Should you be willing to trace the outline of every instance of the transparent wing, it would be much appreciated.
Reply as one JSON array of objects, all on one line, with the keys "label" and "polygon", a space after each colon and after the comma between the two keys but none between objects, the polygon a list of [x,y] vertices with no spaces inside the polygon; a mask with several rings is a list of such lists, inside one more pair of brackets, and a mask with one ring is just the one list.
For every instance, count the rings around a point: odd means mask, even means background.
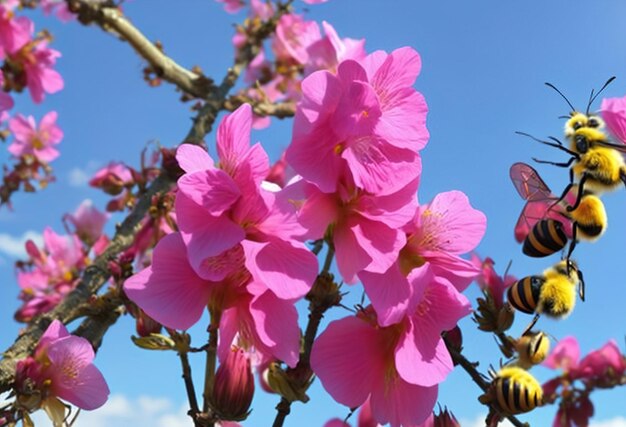
[{"label": "transparent wing", "polygon": [[550,199],[555,200],[555,197],[549,188],[545,183],[536,170],[529,165],[521,162],[519,162],[512,165],[510,169],[510,177],[516,189],[522,198],[523,199],[529,201],[534,201]]},{"label": "transparent wing", "polygon": [[[516,241],[522,243],[536,223],[543,219],[549,218],[559,221],[563,224],[565,233],[570,238],[572,234],[571,221],[568,217],[564,208],[561,203],[555,204],[558,198],[553,194],[535,169],[524,163],[516,163],[511,166],[510,173],[511,179],[515,187],[522,198],[527,201],[517,221],[514,231]],[[568,201],[571,191],[566,198]]]}]

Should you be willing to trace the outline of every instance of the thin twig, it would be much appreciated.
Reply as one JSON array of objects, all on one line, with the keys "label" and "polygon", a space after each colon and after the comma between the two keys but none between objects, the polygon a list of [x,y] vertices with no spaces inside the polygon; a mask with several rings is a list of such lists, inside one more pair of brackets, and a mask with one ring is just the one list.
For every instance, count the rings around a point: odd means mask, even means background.
[{"label": "thin twig", "polygon": [[202,424],[197,423],[197,416],[199,412],[198,404],[192,377],[191,374],[191,369],[187,352],[179,352],[178,354],[181,361],[182,373],[182,377],[184,381],[186,391],[190,408],[189,415],[194,421],[194,425],[198,427]]}]

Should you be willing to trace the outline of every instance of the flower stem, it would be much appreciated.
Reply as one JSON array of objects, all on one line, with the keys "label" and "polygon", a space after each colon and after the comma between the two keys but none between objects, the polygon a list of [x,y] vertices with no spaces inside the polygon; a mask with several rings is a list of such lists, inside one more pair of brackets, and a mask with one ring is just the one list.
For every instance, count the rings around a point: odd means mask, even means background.
[{"label": "flower stem", "polygon": [[179,352],[178,354],[181,361],[182,373],[182,377],[184,381],[189,403],[190,409],[189,413],[190,417],[194,420],[194,426],[200,426],[197,422],[197,416],[199,412],[199,409],[193,381],[191,374],[191,369],[187,352]]},{"label": "flower stem", "polygon": [[213,391],[215,376],[218,339],[219,326],[221,315],[221,311],[217,310],[211,310],[211,322],[207,330],[209,334],[208,343],[206,349],[206,358],[205,379],[203,397],[203,412],[207,413],[209,409],[209,404]]}]

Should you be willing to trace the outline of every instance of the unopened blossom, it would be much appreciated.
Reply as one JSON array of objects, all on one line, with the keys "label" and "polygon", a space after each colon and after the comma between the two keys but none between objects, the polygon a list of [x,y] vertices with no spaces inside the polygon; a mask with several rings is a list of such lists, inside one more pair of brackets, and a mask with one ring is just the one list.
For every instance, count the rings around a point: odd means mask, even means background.
[{"label": "unopened blossom", "polygon": [[33,22],[26,17],[15,17],[14,10],[20,2],[16,1],[6,1],[0,4],[0,60],[4,60],[6,56],[15,52],[30,41],[34,28]]},{"label": "unopened blossom", "polygon": [[321,38],[319,27],[315,21],[306,21],[303,16],[292,13],[282,15],[277,24],[275,35],[272,41],[272,48],[275,55],[278,60],[288,63],[294,63],[302,65],[306,64],[309,58],[307,48],[312,44]]},{"label": "unopened blossom", "polygon": [[27,45],[21,49],[18,55],[18,60],[20,61],[26,76],[26,85],[30,92],[32,100],[37,104],[43,101],[45,94],[53,94],[64,88],[64,82],[60,74],[54,68],[56,61],[61,55],[57,50],[49,48],[46,41],[41,41],[36,43]]},{"label": "unopened blossom", "polygon": [[234,347],[228,354],[219,366],[216,372],[214,381],[213,394],[211,398],[212,407],[217,413],[221,419],[238,421],[247,418],[254,394],[254,378],[252,372],[250,358],[243,349]]},{"label": "unopened blossom", "polygon": [[132,172],[128,166],[120,162],[110,162],[109,164],[96,172],[89,182],[90,186],[103,189],[108,194],[113,195],[117,195],[122,192],[125,187],[134,184],[134,178]]},{"label": "unopened blossom", "polygon": [[204,311],[210,307],[221,312],[219,328],[220,339],[218,353],[220,360],[224,360],[237,336],[267,358],[273,357],[284,361],[290,366],[295,366],[299,356],[300,336],[297,320],[297,313],[293,303],[278,298],[262,283],[253,282],[249,273],[243,268],[243,258],[241,253],[229,260],[237,267],[229,276],[220,281],[205,280],[196,274],[187,257],[187,251],[180,233],[172,233],[162,238],[154,249],[152,265],[126,280],[124,284],[124,290],[128,297],[157,322],[174,329],[187,329],[199,321]]},{"label": "unopened blossom", "polygon": [[319,187],[321,191],[329,193],[336,191],[343,179],[351,179],[356,187],[377,195],[391,194],[404,187],[416,178],[421,166],[418,152],[426,145],[429,135],[425,125],[427,109],[423,96],[412,87],[421,67],[421,61],[417,52],[410,48],[400,48],[389,54],[380,51],[372,53],[362,61],[346,60],[339,64],[336,74],[326,71],[315,72],[302,81],[302,99],[297,108],[293,130],[292,142],[287,151],[287,160],[298,174]]},{"label": "unopened blossom", "polygon": [[406,243],[399,253],[399,257],[389,269],[382,272],[364,271],[358,274],[383,326],[389,325],[401,319],[410,307],[414,292],[426,271],[448,283],[460,291],[464,290],[480,272],[471,262],[459,256],[473,250],[481,240],[486,228],[486,219],[483,213],[471,207],[466,195],[458,191],[450,191],[438,195],[428,204],[420,207],[413,218],[404,228]]},{"label": "unopened blossom", "polygon": [[65,406],[57,399],[61,399],[85,410],[92,410],[98,408],[104,404],[108,398],[109,390],[104,378],[98,369],[92,363],[95,356],[91,343],[84,338],[70,335],[64,325],[56,319],[50,325],[41,338],[32,356],[17,362],[16,371],[16,390],[18,402],[28,411],[44,408],[54,423],[62,423],[65,418]]},{"label": "unopened blossom", "polygon": [[611,133],[619,139],[622,143],[626,143],[626,97],[621,98],[607,98],[602,100],[601,107],[601,115]]},{"label": "unopened blossom", "polygon": [[9,129],[13,135],[14,141],[8,146],[8,151],[16,157],[21,157],[25,155],[32,155],[42,162],[49,162],[55,159],[59,156],[59,152],[56,148],[63,138],[63,131],[56,125],[57,115],[56,110],[45,114],[38,126],[32,116],[25,117],[19,114],[9,120]]},{"label": "unopened blossom", "polygon": [[482,290],[490,294],[497,309],[503,306],[504,300],[503,296],[505,291],[514,283],[517,281],[517,277],[508,274],[503,277],[497,274],[494,268],[495,263],[491,258],[487,257],[482,260],[480,258],[477,254],[472,254],[471,259],[472,263],[481,270],[476,280]]},{"label": "unopened blossom", "polygon": [[65,215],[64,219],[73,225],[75,234],[83,241],[91,245],[96,242],[101,235],[105,224],[109,218],[108,214],[100,211],[94,206],[92,201],[88,199],[83,201],[74,213]]},{"label": "unopened blossom", "polygon": [[284,299],[296,299],[305,295],[310,288],[317,273],[317,259],[296,236],[302,230],[296,219],[294,207],[285,201],[282,195],[265,189],[261,185],[269,170],[269,161],[260,144],[250,145],[252,114],[249,104],[244,104],[220,123],[217,133],[218,164],[201,148],[184,143],[178,150],[177,158],[181,167],[186,172],[178,181],[179,192],[176,199],[177,220],[192,266],[198,275],[208,280],[218,281],[224,278],[236,267],[230,260],[239,253],[245,254],[245,266],[256,282],[263,283],[277,296]]}]

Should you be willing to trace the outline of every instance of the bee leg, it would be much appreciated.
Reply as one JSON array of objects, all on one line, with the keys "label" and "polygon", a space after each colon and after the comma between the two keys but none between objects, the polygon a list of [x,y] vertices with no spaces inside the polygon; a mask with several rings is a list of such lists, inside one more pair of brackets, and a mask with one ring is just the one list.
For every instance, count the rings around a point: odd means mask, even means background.
[{"label": "bee leg", "polygon": [[585,302],[585,284],[582,271],[578,270],[577,272],[579,280],[579,295],[581,299],[581,301]]},{"label": "bee leg", "polygon": [[[565,209],[569,212],[573,211],[579,206],[583,196],[584,188],[584,184],[587,179],[588,175],[584,173],[581,178],[578,184],[578,192],[576,202],[571,206],[569,206]],[[573,172],[571,169],[570,171],[573,176]],[[565,193],[564,195],[561,197],[565,197]],[[574,184],[570,184],[570,186],[572,185]]]},{"label": "bee leg", "polygon": [[526,328],[522,334],[522,336],[523,336],[529,333],[532,328],[534,327],[538,320],[540,316],[540,315],[538,312],[534,317],[531,322]]},{"label": "bee leg", "polygon": [[556,143],[539,139],[527,133],[519,131],[517,131],[514,133],[524,136],[528,137],[539,143],[547,145],[556,148],[569,154],[574,157],[578,157],[578,153],[567,148],[557,139],[553,137],[549,137],[552,141],[556,141]]},{"label": "bee leg", "polygon": [[577,237],[578,222],[574,222],[572,228],[572,239],[571,239],[568,251],[566,258],[567,272],[569,276],[570,273],[570,258],[578,242]]},{"label": "bee leg", "polygon": [[553,165],[559,167],[570,167],[572,163],[576,160],[576,157],[571,157],[569,161],[567,162],[554,162],[543,160],[533,157],[533,159],[536,163]]},{"label": "bee leg", "polygon": [[[569,183],[565,188],[561,195],[551,206],[551,207],[556,205],[563,201],[574,184],[574,174],[573,169],[569,169]],[[569,207],[567,209],[569,212]]]}]

